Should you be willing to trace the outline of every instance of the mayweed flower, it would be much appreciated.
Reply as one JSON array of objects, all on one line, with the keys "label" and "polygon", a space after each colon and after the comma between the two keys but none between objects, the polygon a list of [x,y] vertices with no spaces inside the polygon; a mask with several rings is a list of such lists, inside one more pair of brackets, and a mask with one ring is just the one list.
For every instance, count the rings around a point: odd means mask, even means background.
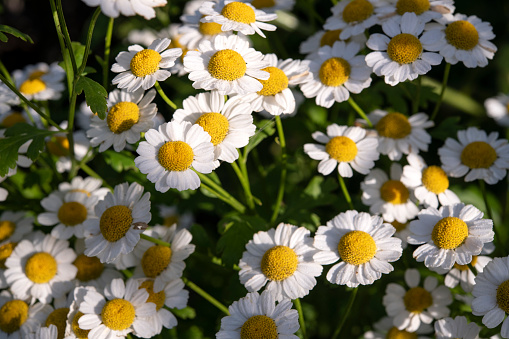
[{"label": "mayweed flower", "polygon": [[475,339],[479,338],[480,327],[474,322],[467,323],[467,317],[461,316],[456,316],[454,319],[450,317],[438,320],[434,325],[435,329],[435,335],[437,339],[447,339],[451,338],[460,339]]},{"label": "mayweed flower", "polygon": [[106,16],[114,18],[118,17],[120,13],[125,16],[133,16],[137,14],[142,16],[148,20],[153,18],[157,15],[153,7],[161,7],[166,5],[167,1],[165,0],[129,0],[125,1],[121,0],[83,0],[88,6],[93,7],[100,6],[102,11]]},{"label": "mayweed flower", "polygon": [[415,339],[432,339],[426,334],[431,334],[433,331],[433,327],[428,324],[422,323],[419,327],[415,332],[409,332],[404,329],[400,330],[395,326],[393,324],[393,318],[385,316],[381,319],[372,325],[376,331],[369,331],[364,334],[364,339],[394,339],[398,338]]},{"label": "mayweed flower", "polygon": [[[440,274],[446,274],[444,280],[444,284],[450,288],[455,288],[459,283],[464,292],[471,293],[475,284],[475,279],[476,275],[471,271],[468,265],[459,265],[456,262],[450,270],[443,269],[439,267],[431,269],[435,271]],[[485,267],[488,263],[492,261],[492,258],[485,256],[476,256],[474,255],[470,264],[476,269],[477,273],[482,273]]]},{"label": "mayweed flower", "polygon": [[339,34],[343,31],[339,29],[335,30],[320,30],[315,33],[308,38],[300,44],[299,51],[302,54],[310,54],[315,53],[322,47],[326,45],[332,47],[335,42],[344,40],[346,44],[347,42],[355,42],[361,46],[364,46],[367,40],[364,34],[355,35],[347,39],[341,39]]},{"label": "mayweed flower", "polygon": [[420,21],[427,23],[432,20],[441,19],[444,14],[449,14],[454,12],[455,8],[453,0],[424,0],[426,1],[418,0],[389,0],[389,4],[379,7],[378,12],[382,20],[385,18],[400,17],[407,13],[414,13]]},{"label": "mayweed flower", "polygon": [[39,63],[35,65],[26,66],[23,70],[15,70],[12,75],[14,83],[20,92],[29,100],[36,100],[40,101],[53,100],[58,100],[65,88],[63,82],[65,75],[65,70],[55,62],[50,65],[43,63]]},{"label": "mayweed flower", "polygon": [[337,3],[331,10],[333,15],[327,19],[324,25],[324,29],[329,30],[341,30],[339,37],[341,40],[345,40],[353,36],[364,34],[365,30],[373,26],[379,22],[377,15],[377,8],[380,4],[380,1],[376,0],[348,0]]}]

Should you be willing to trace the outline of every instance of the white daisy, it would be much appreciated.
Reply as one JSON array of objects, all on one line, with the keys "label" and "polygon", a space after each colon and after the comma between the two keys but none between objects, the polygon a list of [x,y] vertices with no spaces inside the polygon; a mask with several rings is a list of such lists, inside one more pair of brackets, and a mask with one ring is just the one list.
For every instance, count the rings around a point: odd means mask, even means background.
[{"label": "white daisy", "polygon": [[345,40],[353,36],[364,34],[365,30],[373,26],[379,22],[377,15],[377,8],[380,5],[378,0],[349,0],[345,1],[341,1],[331,8],[333,15],[327,19],[323,27],[327,30],[342,30],[339,36],[341,40]]},{"label": "white daisy", "polygon": [[439,30],[432,30],[423,32],[425,23],[420,21],[414,13],[406,13],[400,18],[394,17],[383,23],[382,28],[385,34],[381,34],[375,33],[370,36],[366,45],[375,52],[368,53],[365,59],[368,66],[373,68],[373,72],[379,76],[385,76],[385,82],[393,86],[403,81],[416,79],[420,75],[425,74],[431,70],[431,66],[440,64],[442,60],[442,56],[433,52],[441,49],[445,43],[444,33]]},{"label": "white daisy", "polygon": [[370,213],[375,214],[382,214],[383,219],[388,222],[392,222],[395,220],[401,223],[404,223],[414,218],[420,210],[415,203],[415,198],[412,191],[401,182],[402,168],[398,163],[392,163],[390,170],[390,179],[383,170],[376,168],[371,171],[361,184],[362,195],[361,199],[364,204],[370,207]]},{"label": "white daisy", "polygon": [[167,1],[165,0],[91,0],[83,0],[84,3],[91,7],[100,6],[103,13],[108,17],[117,18],[120,14],[127,16],[141,15],[148,20],[153,18],[157,15],[153,7],[161,7],[166,5]]},{"label": "white daisy", "polygon": [[278,17],[276,13],[268,14],[261,10],[255,8],[252,4],[241,1],[219,0],[219,2],[211,1],[205,1],[198,10],[205,16],[200,20],[203,22],[214,22],[220,24],[222,31],[237,31],[246,35],[251,35],[256,33],[265,38],[265,36],[262,30],[271,31],[276,31],[276,26],[264,22],[275,20]]},{"label": "white daisy", "polygon": [[442,168],[452,177],[460,177],[466,174],[465,181],[467,182],[480,179],[491,185],[495,184],[506,176],[507,170],[509,167],[509,145],[507,139],[498,139],[498,132],[492,132],[488,136],[486,132],[475,127],[471,127],[466,130],[458,131],[457,135],[459,142],[451,138],[447,138],[444,146],[438,150],[442,164]]},{"label": "white daisy", "polygon": [[225,101],[224,95],[222,95],[217,91],[212,91],[189,97],[183,101],[183,108],[176,111],[173,116],[173,121],[179,123],[186,121],[200,126],[210,135],[212,144],[214,145],[214,160],[222,160],[231,163],[238,159],[238,153],[237,149],[245,146],[249,143],[249,138],[255,134],[256,127],[253,123],[252,108],[250,104],[241,100],[238,96]]},{"label": "white daisy", "polygon": [[314,261],[313,256],[318,251],[313,246],[313,240],[310,236],[310,231],[303,227],[299,227],[288,224],[280,223],[275,229],[273,228],[266,232],[259,231],[248,243],[239,264],[240,270],[239,275],[240,281],[248,291],[258,291],[266,284],[265,291],[269,291],[274,295],[276,300],[280,302],[284,298],[294,299],[304,297],[316,284],[315,277],[320,275],[322,271],[322,266]]},{"label": "white daisy", "polygon": [[[221,28],[221,24],[214,22],[201,22],[203,15],[197,9],[194,13],[180,16],[180,20],[185,24],[181,26],[178,31],[179,35],[178,41],[189,50],[197,49],[200,43],[204,40],[212,41],[217,35],[229,36],[233,34],[232,30],[224,32]],[[245,37],[241,32],[238,36],[242,38]]]},{"label": "white daisy", "polygon": [[[80,328],[78,322],[83,313],[79,312],[80,304],[84,301],[84,297],[89,290],[97,293],[96,287],[87,286],[85,287],[77,287],[70,293],[70,297],[72,297],[72,302],[69,307],[69,311],[67,317],[65,332],[65,339],[73,339],[88,338],[89,330],[85,330]],[[98,289],[102,291],[106,285],[110,283],[113,280],[109,280]]]},{"label": "white daisy", "polygon": [[36,332],[34,333],[29,334],[26,338],[27,339],[57,339],[58,337],[58,330],[56,326],[52,324],[48,326],[50,327],[42,327],[38,328]]},{"label": "white daisy", "polygon": [[438,208],[438,201],[442,205],[452,205],[460,202],[460,201],[456,194],[449,189],[449,180],[444,170],[438,166],[427,166],[424,160],[421,156],[411,153],[407,157],[408,165],[404,166],[401,181],[408,187],[413,188],[416,199],[426,207],[430,207]]},{"label": "white daisy", "polygon": [[49,235],[40,234],[35,235],[33,240],[23,240],[19,242],[10,256],[5,263],[6,269],[4,273],[11,290],[15,297],[25,300],[29,298],[35,301],[36,299],[46,304],[51,302],[55,298],[59,298],[69,291],[72,287],[71,280],[75,277],[77,270],[72,264],[76,256],[74,250],[69,247],[69,242],[64,240],[59,240]]},{"label": "white daisy", "polygon": [[[450,288],[455,288],[459,283],[464,292],[471,293],[475,284],[475,275],[470,269],[468,265],[460,265],[455,263],[452,269],[448,270],[445,270],[441,268],[434,269],[437,273],[442,274],[447,273],[444,280],[444,284]],[[478,273],[482,273],[484,268],[488,263],[492,261],[492,258],[485,256],[476,256],[474,255],[470,264],[476,269]]]},{"label": "white daisy", "polygon": [[115,60],[118,62],[112,65],[111,71],[119,74],[112,80],[112,84],[116,85],[120,88],[126,88],[128,92],[132,92],[141,87],[146,90],[154,86],[156,81],[165,81],[171,74],[168,69],[174,65],[175,61],[182,53],[181,48],[175,48],[167,49],[171,43],[171,39],[163,38],[154,40],[150,46],[146,49],[139,45],[133,45],[128,48],[128,52],[124,51],[119,53]]},{"label": "white daisy", "polygon": [[429,324],[421,323],[420,327],[414,332],[409,332],[405,330],[400,330],[393,325],[393,319],[389,317],[384,317],[377,322],[373,326],[376,331],[369,331],[364,334],[364,339],[395,339],[399,338],[414,339],[429,339],[431,338],[422,334],[429,334],[434,330]]},{"label": "white daisy", "polygon": [[383,301],[387,314],[393,318],[393,324],[400,330],[404,329],[409,332],[415,332],[421,325],[421,323],[429,324],[435,319],[439,319],[449,316],[450,310],[446,307],[453,302],[451,292],[446,286],[442,285],[438,286],[438,282],[435,277],[429,276],[425,278],[423,287],[419,287],[420,279],[420,275],[418,269],[407,269],[405,272],[405,282],[411,288],[407,290],[400,285],[395,283],[388,283]]},{"label": "white daisy", "polygon": [[17,70],[12,73],[13,80],[18,90],[29,100],[36,100],[40,101],[53,100],[58,100],[65,88],[63,81],[65,76],[65,71],[55,62],[50,65],[43,63],[39,63],[35,65],[28,65],[22,70]]},{"label": "white daisy", "polygon": [[90,256],[97,256],[102,263],[106,263],[113,262],[119,255],[131,252],[140,239],[140,235],[143,231],[131,226],[137,222],[147,223],[151,220],[150,205],[150,193],[143,194],[143,188],[140,184],[134,183],[130,184],[125,183],[115,186],[114,193],[108,193],[104,200],[98,202],[95,208],[95,213],[97,218],[85,220],[85,231],[92,235],[85,240],[86,246],[85,255]]},{"label": "white daisy", "polygon": [[381,6],[378,10],[381,18],[390,18],[395,16],[400,17],[409,12],[414,13],[420,21],[426,23],[434,19],[441,19],[444,14],[449,14],[455,11],[454,0],[424,0],[426,1],[418,0],[389,0],[389,3],[385,6]]},{"label": "white daisy", "polygon": [[32,231],[34,218],[30,216],[27,216],[27,213],[22,211],[19,212],[5,211],[0,215],[0,243],[8,241],[13,243],[21,241],[26,235]]},{"label": "white daisy", "polygon": [[66,182],[60,183],[57,192],[64,194],[71,192],[80,192],[85,194],[88,196],[97,196],[99,200],[103,199],[109,191],[109,189],[102,187],[102,180],[97,178],[89,177],[84,178],[77,176],[72,179],[70,183]]},{"label": "white daisy", "polygon": [[256,8],[264,11],[267,13],[274,13],[277,11],[284,11],[291,12],[295,4],[295,0],[250,0],[250,4]]},{"label": "white daisy", "polygon": [[326,226],[321,226],[317,229],[314,240],[314,246],[320,250],[313,258],[317,262],[325,265],[334,263],[341,259],[341,262],[331,267],[326,277],[331,283],[356,287],[360,285],[369,285],[381,278],[382,273],[388,274],[394,270],[393,266],[388,263],[399,259],[402,253],[401,240],[393,236],[396,229],[389,224],[383,222],[382,218],[367,213],[350,210],[338,215],[328,222]]},{"label": "white daisy", "polygon": [[99,152],[103,152],[112,146],[117,153],[125,148],[126,142],[133,144],[140,140],[140,134],[154,127],[154,119],[157,113],[157,105],[151,101],[155,98],[155,90],[151,90],[145,93],[141,88],[133,92],[115,90],[110,93],[108,99],[108,111],[104,121],[97,116],[93,116],[90,127],[87,132],[87,136],[91,139],[91,145],[95,147],[99,146]]},{"label": "white daisy", "polygon": [[299,328],[298,317],[298,311],[293,309],[291,300],[284,298],[276,305],[276,299],[270,291],[266,290],[259,294],[255,292],[248,293],[245,297],[233,302],[229,309],[230,315],[221,319],[221,327],[219,331],[216,335],[216,339],[233,339],[242,337],[251,338],[273,338],[298,339],[299,337],[294,334]]},{"label": "white daisy", "polygon": [[435,335],[437,339],[446,339],[450,338],[463,339],[475,339],[479,338],[480,327],[474,322],[467,323],[467,317],[461,316],[456,316],[454,319],[450,317],[438,320],[435,324]]},{"label": "white daisy", "polygon": [[337,124],[332,124],[327,127],[327,135],[318,131],[312,134],[313,139],[326,145],[316,144],[304,144],[304,152],[310,156],[313,160],[320,160],[318,167],[318,172],[328,176],[337,166],[339,174],[343,177],[352,177],[353,173],[352,168],[362,174],[368,174],[374,166],[374,161],[378,160],[379,154],[377,151],[378,143],[377,139],[366,135],[366,130],[359,127],[338,126]]},{"label": "white daisy", "polygon": [[484,104],[488,116],[494,119],[500,126],[505,127],[509,127],[509,95],[504,94],[500,93],[497,97],[487,99]]},{"label": "white daisy", "polygon": [[193,87],[197,89],[213,90],[217,90],[222,94],[243,94],[259,91],[263,89],[263,85],[258,80],[268,80],[271,75],[267,72],[261,70],[267,66],[267,62],[262,61],[262,54],[254,49],[249,47],[249,42],[235,35],[227,36],[218,35],[211,41],[205,40],[200,43],[197,50],[189,51],[184,58],[184,66],[186,71],[190,72],[189,78],[193,83]]},{"label": "white daisy", "polygon": [[152,336],[153,329],[145,318],[153,316],[156,311],[156,306],[153,302],[148,302],[149,293],[144,289],[139,289],[139,281],[132,279],[128,280],[124,285],[123,279],[114,279],[104,289],[104,295],[92,290],[87,290],[83,297],[83,301],[79,306],[79,311],[84,314],[78,320],[79,328],[91,331],[87,333],[89,339],[103,339],[117,337],[126,337],[130,332],[137,336],[147,338]]},{"label": "white daisy", "polygon": [[472,313],[477,316],[483,316],[482,323],[489,328],[493,328],[502,323],[500,334],[502,338],[509,338],[509,317],[505,317],[509,312],[509,257],[496,258],[485,266],[483,273],[478,274],[475,279],[475,285],[472,293],[475,298],[472,302]]},{"label": "white daisy", "polygon": [[465,265],[472,261],[472,256],[480,254],[484,244],[494,240],[493,221],[489,219],[482,219],[483,213],[472,205],[458,204],[443,206],[438,210],[432,207],[420,211],[416,219],[410,223],[409,229],[412,233],[408,238],[408,243],[416,245],[425,244],[418,247],[413,254],[414,258],[419,262],[424,262],[426,267],[440,267],[444,269],[451,269],[454,264]]},{"label": "white daisy", "polygon": [[145,134],[146,141],[141,142],[137,150],[139,156],[134,160],[141,173],[147,174],[147,179],[156,184],[155,189],[163,193],[174,187],[179,190],[196,189],[200,186],[200,179],[193,169],[201,173],[211,173],[216,166],[214,162],[214,148],[209,134],[204,131],[202,127],[197,124],[193,125],[187,121],[181,122],[174,121],[159,126],[158,130],[152,129]]},{"label": "white daisy", "polygon": [[361,46],[364,46],[367,40],[366,36],[363,34],[356,35],[351,37],[347,39],[340,39],[340,34],[343,30],[338,29],[334,30],[320,30],[315,33],[308,38],[300,44],[299,51],[302,54],[310,54],[315,53],[322,47],[326,45],[332,47],[335,42],[343,40],[347,43],[351,41],[355,42]]},{"label": "white daisy", "polygon": [[371,69],[367,66],[363,55],[357,55],[360,50],[360,45],[354,42],[345,43],[344,41],[336,41],[332,47],[326,45],[320,48],[316,54],[312,54],[307,58],[311,58],[309,67],[313,77],[299,87],[307,98],[311,98],[316,97],[315,101],[317,105],[328,108],[332,106],[334,102],[342,102],[348,100],[351,93],[359,93],[365,88],[369,87],[371,83]]}]

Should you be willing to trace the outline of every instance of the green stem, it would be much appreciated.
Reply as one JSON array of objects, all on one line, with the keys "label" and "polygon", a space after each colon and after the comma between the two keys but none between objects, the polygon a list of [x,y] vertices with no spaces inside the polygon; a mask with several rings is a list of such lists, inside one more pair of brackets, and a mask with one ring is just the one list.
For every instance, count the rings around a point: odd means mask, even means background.
[{"label": "green stem", "polygon": [[162,89],[158,81],[155,82],[155,87],[157,91],[159,94],[168,105],[175,110],[177,109],[177,108],[176,104],[171,101],[166,95]]},{"label": "green stem", "polygon": [[114,18],[110,17],[106,34],[105,39],[105,47],[102,67],[103,71],[103,87],[107,89],[108,87],[109,81],[108,77],[109,73],[109,61],[111,46],[111,42],[114,22]]},{"label": "green stem", "polygon": [[373,125],[365,113],[357,104],[350,95],[348,102],[354,110],[358,113],[361,118],[365,120],[370,128],[373,128]]},{"label": "green stem", "polygon": [[271,219],[271,224],[274,224],[279,214],[284,194],[286,181],[287,169],[287,153],[285,137],[283,128],[280,116],[276,116],[275,119],[282,153],[281,156],[281,171],[280,182],[277,196],[276,201],[274,205],[274,210]]},{"label": "green stem", "polygon": [[438,112],[440,107],[443,100],[444,94],[447,87],[447,84],[451,66],[451,64],[447,63],[446,62],[442,84],[441,90],[438,102],[436,104],[431,116],[430,120],[434,120]]},{"label": "green stem", "polygon": [[340,185],[346,200],[351,210],[354,210],[354,206],[353,205],[352,200],[347,189],[345,182],[342,176],[338,173],[338,177]]},{"label": "green stem", "polygon": [[249,182],[244,175],[244,174],[235,161],[231,165],[237,176],[244,190],[245,195],[247,204],[248,204],[249,209],[254,210],[254,204],[253,197],[251,191]]},{"label": "green stem", "polygon": [[417,87],[416,92],[415,99],[413,102],[413,114],[417,113],[419,108],[420,99],[421,93],[422,83],[422,79],[423,78],[419,77],[417,79]]},{"label": "green stem", "polygon": [[236,210],[241,213],[245,213],[245,207],[239,202],[234,198],[229,195],[230,196],[225,196],[210,187],[206,184],[202,182],[200,186],[216,196],[218,198],[231,206]]},{"label": "green stem", "polygon": [[478,271],[477,270],[472,264],[473,263],[468,263],[468,266],[469,268],[476,277],[478,275]]},{"label": "green stem", "polygon": [[197,293],[217,308],[227,315],[230,315],[228,308],[216,299],[199,287],[194,283],[187,279],[187,278],[183,277],[182,279],[185,284],[191,289]]},{"label": "green stem", "polygon": [[113,189],[102,177],[93,170],[86,164],[81,164],[81,169],[90,176],[98,179],[102,180],[102,185],[110,189]]},{"label": "green stem", "polygon": [[244,211],[245,207],[232,196],[225,190],[224,190],[220,184],[219,185],[206,175],[202,173],[195,171],[195,173],[199,176],[200,180],[211,187],[225,197],[229,198],[236,202],[240,206],[241,206]]},{"label": "green stem", "polygon": [[74,73],[69,68],[75,68],[75,62],[73,63],[74,67],[71,66],[71,59],[69,50],[67,49],[63,39],[63,35],[62,31],[61,24],[55,2],[54,0],[50,0],[50,4],[57,34],[57,38],[58,38],[61,49],[63,60],[65,67],[67,80],[69,92],[69,97],[71,94],[71,90],[74,78]]},{"label": "green stem", "polygon": [[77,72],[77,67],[76,60],[72,46],[71,40],[67,28],[64,15],[63,12],[62,4],[61,0],[57,0],[56,4],[56,8],[60,25],[61,32],[70,55],[71,63],[73,70],[73,71],[76,75]]},{"label": "green stem", "polygon": [[343,316],[341,320],[332,337],[332,339],[336,339],[339,335],[347,319],[351,312],[351,309],[354,303],[358,290],[358,288],[354,288],[350,296],[349,302],[346,310],[343,314]]},{"label": "green stem", "polygon": [[130,271],[126,269],[122,270],[121,272],[128,278],[132,277],[133,273]]},{"label": "green stem", "polygon": [[0,70],[6,79],[11,83],[13,83],[12,79],[9,72],[8,71],[2,62],[0,60]]},{"label": "green stem", "polygon": [[293,301],[296,308],[298,312],[299,318],[299,322],[301,331],[303,338],[304,339],[308,338],[307,337],[306,327],[305,322],[304,315],[302,310],[302,306],[299,298],[298,298]]},{"label": "green stem", "polygon": [[147,235],[142,233],[140,236],[141,238],[156,244],[159,245],[167,247],[171,247],[171,244],[167,242],[161,240]]}]

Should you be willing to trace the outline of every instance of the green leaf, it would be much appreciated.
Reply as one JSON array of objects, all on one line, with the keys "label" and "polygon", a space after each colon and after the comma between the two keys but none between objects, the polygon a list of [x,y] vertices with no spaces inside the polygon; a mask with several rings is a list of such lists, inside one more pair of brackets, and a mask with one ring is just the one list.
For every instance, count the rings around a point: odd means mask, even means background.
[{"label": "green leaf", "polygon": [[120,173],[124,171],[136,168],[133,155],[130,152],[126,151],[117,152],[112,150],[108,150],[103,153],[104,160],[107,164],[111,166],[113,170]]},{"label": "green leaf", "polygon": [[107,104],[106,98],[108,93],[100,84],[86,77],[81,76],[76,84],[76,90],[77,94],[81,94],[84,90],[87,104],[91,109],[93,113],[96,113],[100,119],[106,118]]},{"label": "green leaf", "polygon": [[4,34],[1,32],[4,32],[14,36],[26,42],[32,43],[33,44],[34,43],[30,36],[24,33],[23,33],[16,29],[12,27],[5,25],[0,25],[0,39],[3,43],[8,41],[8,37]]},{"label": "green leaf", "polygon": [[30,188],[37,185],[47,188],[51,190],[50,184],[53,177],[53,171],[48,168],[41,168],[34,171],[29,172],[26,176],[23,183],[23,188]]},{"label": "green leaf", "polygon": [[253,137],[251,137],[249,142],[247,146],[246,147],[246,154],[248,154],[253,149],[262,141],[266,138],[273,135],[274,134],[276,130],[274,127],[275,123],[274,120],[261,120],[258,124],[257,122],[258,129]]},{"label": "green leaf", "polygon": [[196,312],[194,308],[188,306],[182,309],[174,309],[176,308],[171,309],[171,312],[176,316],[182,319],[194,319],[196,316]]},{"label": "green leaf", "polygon": [[79,69],[82,63],[84,55],[85,50],[85,46],[78,42],[71,42],[71,44],[72,48],[76,63],[77,68]]}]

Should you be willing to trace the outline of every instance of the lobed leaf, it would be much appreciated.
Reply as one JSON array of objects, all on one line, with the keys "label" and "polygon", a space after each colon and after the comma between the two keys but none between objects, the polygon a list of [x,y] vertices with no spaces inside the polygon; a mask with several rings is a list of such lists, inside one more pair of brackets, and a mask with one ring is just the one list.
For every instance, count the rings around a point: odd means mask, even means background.
[{"label": "lobed leaf", "polygon": [[106,98],[108,94],[106,90],[100,84],[93,80],[83,76],[81,76],[76,84],[76,90],[77,94],[81,94],[84,90],[87,104],[91,109],[93,113],[95,113],[102,119],[106,118],[107,104]]}]

